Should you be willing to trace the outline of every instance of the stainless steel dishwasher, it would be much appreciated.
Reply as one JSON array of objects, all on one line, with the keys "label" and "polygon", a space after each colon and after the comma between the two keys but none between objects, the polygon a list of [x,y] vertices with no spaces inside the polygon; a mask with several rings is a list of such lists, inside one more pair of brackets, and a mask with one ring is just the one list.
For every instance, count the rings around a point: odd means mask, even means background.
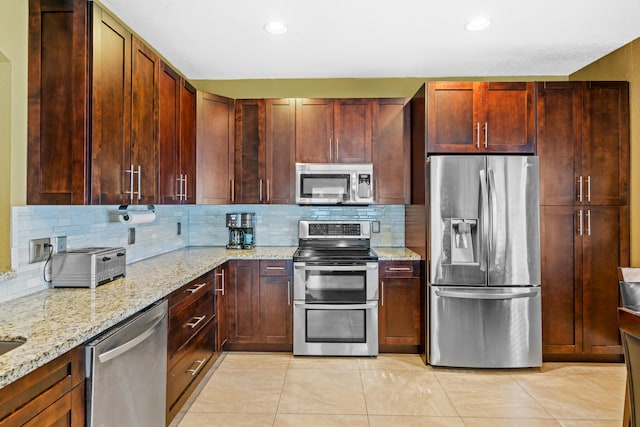
[{"label": "stainless steel dishwasher", "polygon": [[167,301],[162,301],[153,305],[92,340],[86,344],[87,394],[87,426],[101,426],[156,427],[165,425],[166,397],[167,335]]}]

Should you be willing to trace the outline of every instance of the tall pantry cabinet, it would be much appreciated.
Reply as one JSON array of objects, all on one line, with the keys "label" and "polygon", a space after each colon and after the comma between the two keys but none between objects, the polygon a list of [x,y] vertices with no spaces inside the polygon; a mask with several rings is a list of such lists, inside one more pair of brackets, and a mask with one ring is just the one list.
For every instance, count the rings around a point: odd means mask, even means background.
[{"label": "tall pantry cabinet", "polygon": [[537,143],[540,167],[543,340],[543,352],[546,360],[609,360],[622,354],[617,324],[618,290],[616,267],[629,265],[629,209],[628,205],[629,159],[629,103],[627,82],[538,82],[537,109]]}]

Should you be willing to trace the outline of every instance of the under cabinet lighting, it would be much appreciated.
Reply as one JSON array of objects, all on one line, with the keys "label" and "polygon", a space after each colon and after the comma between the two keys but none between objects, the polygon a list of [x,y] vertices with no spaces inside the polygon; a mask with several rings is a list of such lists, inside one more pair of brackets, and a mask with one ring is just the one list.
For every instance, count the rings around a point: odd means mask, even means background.
[{"label": "under cabinet lighting", "polygon": [[273,21],[268,23],[263,27],[266,32],[270,34],[278,35],[286,33],[288,28],[287,27],[284,23],[275,21]]}]

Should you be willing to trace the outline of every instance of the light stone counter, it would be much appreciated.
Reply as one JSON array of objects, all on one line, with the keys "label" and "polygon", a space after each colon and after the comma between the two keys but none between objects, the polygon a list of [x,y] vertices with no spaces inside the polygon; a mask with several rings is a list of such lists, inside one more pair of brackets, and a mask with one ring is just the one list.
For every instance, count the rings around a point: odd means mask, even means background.
[{"label": "light stone counter", "polygon": [[[220,247],[189,247],[128,265],[126,278],[120,279],[93,289],[50,289],[0,304],[0,340],[20,337],[28,339],[25,344],[0,356],[0,388],[16,380],[95,336],[167,295],[185,284],[231,259],[291,259],[297,247],[258,247],[252,250],[230,250]],[[382,260],[421,259],[418,255],[407,248],[373,248]]]},{"label": "light stone counter", "polygon": [[50,289],[0,304],[0,340],[15,337],[22,337],[28,339],[25,344],[0,356],[0,384],[1,388],[81,344],[203,274],[231,259],[291,259],[296,247],[259,247],[253,250],[229,250],[219,247],[190,247],[128,265],[126,278],[120,279],[93,289]]},{"label": "light stone counter", "polygon": [[374,252],[378,255],[380,261],[395,260],[420,260],[420,256],[416,253],[406,248],[384,247],[377,247],[373,248]]}]

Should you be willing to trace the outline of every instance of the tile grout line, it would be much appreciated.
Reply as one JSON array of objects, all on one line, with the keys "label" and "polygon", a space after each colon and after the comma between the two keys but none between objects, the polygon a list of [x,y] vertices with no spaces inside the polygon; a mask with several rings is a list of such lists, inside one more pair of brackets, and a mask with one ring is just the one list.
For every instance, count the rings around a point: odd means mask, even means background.
[{"label": "tile grout line", "polygon": [[[544,412],[550,416],[550,419],[552,419],[561,426],[560,422],[544,405],[519,382],[517,378],[514,374],[510,373],[509,376],[518,386],[522,390],[542,408]],[[538,374],[544,374],[541,368]]]}]

